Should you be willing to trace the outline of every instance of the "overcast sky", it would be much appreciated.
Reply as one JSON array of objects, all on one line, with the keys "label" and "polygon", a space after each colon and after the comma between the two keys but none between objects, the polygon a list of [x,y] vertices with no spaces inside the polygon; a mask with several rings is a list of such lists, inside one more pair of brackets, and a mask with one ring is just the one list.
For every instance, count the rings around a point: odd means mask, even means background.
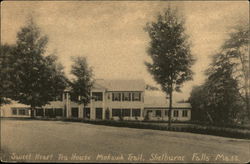
[{"label": "overcast sky", "polygon": [[[110,1],[102,2],[98,1],[94,2],[84,1],[63,2],[57,1],[45,1],[35,2],[33,1],[9,2],[4,1],[1,5],[1,40],[2,44],[7,43],[14,44],[16,40],[16,34],[20,27],[25,25],[25,20],[29,14],[33,15],[37,24],[41,27],[43,33],[48,35],[49,39],[48,47],[48,53],[57,52],[60,61],[65,67],[65,72],[68,74],[71,65],[70,56],[76,56],[81,55],[86,56],[90,66],[93,67],[95,78],[114,79],[122,78],[131,79],[144,79],[146,83],[157,86],[152,77],[147,71],[144,62],[150,60],[146,52],[149,41],[148,35],[143,29],[146,23],[152,20],[168,6],[169,2],[157,1],[147,1],[135,2],[131,1],[125,2]],[[194,80],[184,84],[181,94],[175,94],[180,99],[182,98],[187,99],[193,85],[199,85],[205,80],[204,71],[208,66],[210,62],[210,56],[216,52],[227,37],[231,27],[244,22],[249,21],[249,5],[247,1],[235,2],[204,2],[188,1],[186,2],[176,1],[170,2],[171,6],[179,9],[186,19],[186,32],[190,37],[192,44],[192,53],[197,60],[196,64],[192,68],[195,73]]]}]

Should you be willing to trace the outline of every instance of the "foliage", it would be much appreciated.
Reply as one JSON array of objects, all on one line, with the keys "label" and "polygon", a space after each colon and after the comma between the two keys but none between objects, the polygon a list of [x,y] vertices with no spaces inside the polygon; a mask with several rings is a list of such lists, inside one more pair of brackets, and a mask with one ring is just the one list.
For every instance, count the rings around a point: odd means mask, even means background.
[{"label": "foliage", "polygon": [[224,55],[228,57],[229,61],[234,64],[233,68],[234,70],[233,75],[236,80],[238,85],[239,95],[241,97],[245,104],[245,109],[247,113],[249,119],[250,121],[250,74],[249,57],[250,59],[249,50],[250,43],[249,36],[249,24],[247,25],[242,25],[237,27],[233,29],[234,31],[230,33],[229,39],[227,39],[222,47],[222,51]]},{"label": "foliage", "polygon": [[233,77],[233,70],[234,64],[229,61],[227,57],[221,54],[217,54],[214,59],[213,63],[208,71],[208,79],[206,83],[206,88],[208,92],[207,99],[208,99],[210,112],[215,121],[216,122],[229,123],[233,123],[236,118],[239,111],[241,107],[239,99],[239,93],[237,88],[237,82]]},{"label": "foliage", "polygon": [[195,120],[202,121],[210,120],[210,122],[216,123],[231,124],[237,122],[244,122],[244,117],[247,116],[250,118],[249,100],[249,91],[250,87],[249,80],[250,76],[249,67],[249,27],[245,25],[241,25],[236,28],[230,33],[229,37],[222,46],[218,54],[214,55],[213,61],[210,67],[207,71],[207,75],[208,77],[204,84],[198,87],[193,88],[190,99],[191,104],[193,109],[192,114],[192,119]]},{"label": "foliage", "polygon": [[201,86],[194,88],[191,94],[190,101],[193,109],[192,114],[192,120],[204,121],[209,120],[213,123],[227,124],[238,123],[244,123],[245,116],[250,116],[249,105],[249,72],[249,50],[248,52],[249,44],[249,30],[246,25],[241,27],[237,28],[230,34],[229,39],[226,40],[218,54],[214,55],[213,61],[210,67],[207,71],[207,75],[208,77],[204,84]]},{"label": "foliage", "polygon": [[196,121],[204,122],[208,122],[208,121],[212,122],[212,120],[210,120],[208,115],[207,114],[207,110],[206,110],[208,105],[206,100],[207,96],[207,94],[204,85],[200,85],[202,86],[194,86],[191,92],[189,100],[192,107],[192,111],[191,120]]},{"label": "foliage", "polygon": [[205,121],[210,121],[210,123],[231,124],[238,121],[237,119],[239,114],[242,107],[242,104],[239,98],[239,93],[237,87],[237,81],[233,77],[233,68],[234,64],[229,61],[227,57],[221,54],[216,54],[214,58],[213,62],[207,72],[208,77],[204,84],[200,86],[193,88],[191,93],[190,102],[193,108],[192,115],[192,120],[197,120],[202,122]]},{"label": "foliage", "polygon": [[20,31],[18,32],[17,37],[16,47],[11,55],[15,58],[15,62],[12,61],[13,69],[13,74],[14,78],[12,80],[15,84],[15,93],[7,96],[10,98],[24,104],[31,105],[32,109],[32,116],[35,107],[39,106],[39,107],[49,103],[49,101],[53,100],[55,96],[62,93],[67,83],[66,79],[63,72],[63,68],[56,63],[56,57],[52,55],[44,56],[45,52],[46,45],[48,41],[47,35],[42,36],[39,27],[34,23],[33,19],[30,19],[26,26],[22,27]]},{"label": "foliage", "polygon": [[82,56],[79,56],[77,57],[72,58],[73,62],[74,62],[71,69],[71,74],[73,74],[75,78],[73,80],[71,84],[72,90],[72,96],[76,98],[73,100],[77,102],[80,104],[84,104],[85,107],[90,101],[90,91],[93,84],[93,80],[92,78],[93,74],[92,72],[92,68],[88,66],[86,58]]},{"label": "foliage", "polygon": [[12,54],[15,47],[13,45],[9,45],[5,44],[6,45],[1,45],[0,64],[0,82],[1,80],[0,87],[0,105],[10,103],[10,101],[6,98],[13,94],[15,90],[15,86],[16,82],[13,80],[15,80],[14,75],[13,63],[15,63],[15,58]]},{"label": "foliage", "polygon": [[48,96],[52,98],[53,98],[54,101],[56,97],[60,97],[62,95],[65,88],[69,83],[69,80],[65,77],[64,68],[62,64],[56,61],[58,60],[57,56],[53,55],[48,55],[50,56],[46,56],[45,59],[46,68],[48,69],[48,73],[50,76],[51,77],[50,82],[49,88],[50,92],[48,92]]},{"label": "foliage", "polygon": [[[175,91],[179,92],[182,85],[185,81],[193,79],[192,78],[193,73],[190,69],[194,61],[190,51],[190,45],[188,41],[188,37],[185,33],[184,24],[184,20],[178,15],[177,11],[173,10],[169,7],[163,15],[158,15],[158,20],[155,22],[148,23],[145,29],[148,33],[151,40],[149,48],[148,53],[151,58],[153,62],[151,63],[147,62],[145,63],[149,71],[153,76],[156,82],[160,84],[163,91],[169,96],[170,100],[169,107],[171,111],[172,107],[172,92]],[[171,120],[171,115],[169,115],[169,120]]]}]

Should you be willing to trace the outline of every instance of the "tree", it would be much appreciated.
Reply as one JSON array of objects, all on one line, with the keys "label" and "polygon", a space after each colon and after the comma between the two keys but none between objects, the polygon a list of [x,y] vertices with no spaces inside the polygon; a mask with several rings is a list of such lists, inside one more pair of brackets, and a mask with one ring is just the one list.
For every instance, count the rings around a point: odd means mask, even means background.
[{"label": "tree", "polygon": [[42,106],[49,103],[49,101],[53,100],[55,95],[62,93],[66,85],[66,79],[63,73],[61,68],[57,67],[56,59],[50,55],[45,57],[44,55],[47,42],[48,42],[48,37],[45,35],[42,36],[41,32],[38,26],[34,22],[32,18],[28,20],[27,25],[21,28],[17,35],[16,50],[15,48],[14,55],[16,57],[15,68],[15,72],[16,79],[18,79],[16,83],[15,94],[11,95],[10,98],[24,104],[31,105],[31,116],[34,117],[34,108]]},{"label": "tree", "polygon": [[[169,97],[169,109],[171,113],[172,107],[173,92],[175,91],[180,92],[180,89],[184,82],[192,79],[193,72],[190,69],[194,61],[190,51],[190,46],[187,35],[185,33],[184,25],[184,21],[178,14],[177,10],[172,10],[169,6],[163,15],[158,15],[157,21],[155,22],[148,23],[145,29],[148,33],[151,40],[150,45],[148,51],[149,56],[152,58],[153,63],[146,62],[147,69],[153,76],[156,82],[160,84],[162,89]],[[169,127],[171,124],[171,115],[170,113],[169,118]]]},{"label": "tree", "polygon": [[73,63],[73,64],[71,68],[71,74],[74,75],[74,79],[73,79],[71,84],[72,90],[72,99],[79,104],[83,104],[85,109],[85,107],[90,101],[90,94],[91,88],[93,84],[93,80],[92,78],[93,74],[92,72],[92,68],[88,66],[86,58],[82,56],[72,57]]},{"label": "tree", "polygon": [[208,104],[209,104],[207,100],[208,95],[207,86],[206,88],[204,83],[203,85],[198,86],[194,86],[191,92],[190,96],[189,101],[192,107],[192,113],[191,118],[193,121],[204,122],[208,122],[213,123],[213,120],[210,114],[209,115]]},{"label": "tree", "polygon": [[237,88],[240,94],[239,95],[245,103],[245,107],[247,112],[248,119],[250,120],[250,65],[250,61],[249,48],[250,44],[249,35],[249,24],[245,25],[242,25],[235,28],[233,30],[230,34],[229,39],[227,39],[222,47],[222,52],[224,56],[227,56],[231,63],[234,63],[234,71],[233,76],[234,74],[234,79],[236,79],[238,84],[238,88]]},{"label": "tree", "polygon": [[50,97],[54,99],[59,96],[61,97],[66,87],[69,83],[69,80],[65,77],[64,68],[62,64],[56,61],[58,60],[57,56],[53,55],[49,55],[45,57],[45,63],[48,75],[50,75],[50,79],[48,87],[49,87],[50,92],[48,92],[49,96]]},{"label": "tree", "polygon": [[0,77],[1,81],[0,86],[0,105],[10,103],[10,101],[6,98],[10,97],[11,94],[13,94],[16,82],[14,76],[15,72],[13,69],[13,63],[15,63],[15,58],[13,55],[13,51],[15,47],[13,45],[3,44],[5,45],[1,45],[0,64]]},{"label": "tree", "polygon": [[207,88],[206,89],[208,92],[207,99],[209,103],[211,114],[215,121],[221,123],[226,123],[230,124],[234,122],[241,107],[239,98],[238,85],[237,81],[233,77],[233,69],[235,64],[230,62],[229,58],[223,54],[219,53],[220,54],[215,55],[213,63],[207,71],[208,78],[206,84],[205,84]]},{"label": "tree", "polygon": [[228,57],[220,53],[219,53],[214,56],[212,63],[207,71],[207,75],[208,77],[203,85],[193,88],[190,98],[190,102],[192,106],[193,111],[192,112],[192,119],[202,122],[206,121],[210,121],[210,123],[223,124],[231,124],[238,121],[239,114],[242,107],[242,102],[239,97],[239,93],[237,87],[237,81],[233,77],[233,69],[235,64],[230,62]]}]

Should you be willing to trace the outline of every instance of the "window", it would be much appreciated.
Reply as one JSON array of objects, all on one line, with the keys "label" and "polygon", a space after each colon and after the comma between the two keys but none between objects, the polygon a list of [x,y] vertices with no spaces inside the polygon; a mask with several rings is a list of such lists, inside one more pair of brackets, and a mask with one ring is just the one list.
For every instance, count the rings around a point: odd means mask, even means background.
[{"label": "window", "polygon": [[123,117],[126,116],[124,117],[128,116],[129,118],[130,114],[130,109],[122,109],[122,115]]},{"label": "window", "polygon": [[141,113],[140,115],[140,109],[132,109],[132,116],[135,117],[140,117]]},{"label": "window", "polygon": [[45,116],[52,118],[55,116],[53,109],[54,108],[45,108]]},{"label": "window", "polygon": [[156,117],[161,117],[161,110],[156,110]]},{"label": "window", "polygon": [[112,101],[121,101],[121,93],[112,93]]},{"label": "window", "polygon": [[96,108],[96,119],[102,119],[102,108]]},{"label": "window", "polygon": [[122,100],[125,101],[130,101],[130,97],[131,93],[127,92],[123,92],[125,93],[122,93]]},{"label": "window", "polygon": [[46,108],[45,109],[45,116],[49,116],[49,113],[50,109]]},{"label": "window", "polygon": [[82,110],[84,110],[83,114],[84,112],[84,118],[86,118],[90,119],[90,108],[85,108]]},{"label": "window", "polygon": [[183,110],[182,113],[182,114],[183,117],[187,117],[188,115],[188,111],[187,110]]},{"label": "window", "polygon": [[112,109],[112,115],[113,117],[118,116],[118,117],[121,116],[121,109]]},{"label": "window", "polygon": [[17,109],[16,108],[12,108],[12,115],[17,115]]},{"label": "window", "polygon": [[72,117],[78,117],[78,108],[71,108],[71,113]]},{"label": "window", "polygon": [[55,115],[58,116],[63,116],[63,112],[62,108],[56,108],[55,111]]},{"label": "window", "polygon": [[141,100],[141,96],[140,92],[136,92],[132,93],[132,100],[135,101],[140,101]]},{"label": "window", "polygon": [[26,115],[26,113],[25,109],[19,109],[19,113],[18,111],[19,115]]},{"label": "window", "polygon": [[174,117],[178,117],[179,115],[179,111],[175,110],[174,113]]},{"label": "window", "polygon": [[170,110],[166,110],[165,113],[166,116],[169,116],[170,114]]},{"label": "window", "polygon": [[42,108],[38,108],[37,110],[36,108],[36,116],[43,116],[43,109]]},{"label": "window", "polygon": [[96,101],[103,101],[103,93],[101,92],[94,92],[93,91],[92,96],[95,100]]}]

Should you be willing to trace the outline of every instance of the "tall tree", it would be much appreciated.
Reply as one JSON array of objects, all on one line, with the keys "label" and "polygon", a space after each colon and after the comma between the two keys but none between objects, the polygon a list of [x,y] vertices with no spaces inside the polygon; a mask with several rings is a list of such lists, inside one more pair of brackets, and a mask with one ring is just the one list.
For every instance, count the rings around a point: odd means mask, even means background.
[{"label": "tall tree", "polygon": [[224,55],[228,57],[231,63],[234,63],[234,78],[237,80],[238,84],[238,88],[237,88],[240,93],[240,96],[245,103],[245,107],[249,121],[250,119],[250,57],[249,52],[250,42],[249,37],[250,39],[249,27],[249,23],[246,25],[241,25],[233,29],[233,30],[230,34],[229,39],[227,39],[222,47],[222,51]]},{"label": "tall tree", "polygon": [[206,98],[209,103],[210,112],[215,121],[221,123],[228,123],[230,124],[234,122],[241,107],[239,98],[238,85],[237,81],[233,78],[233,69],[235,64],[230,62],[230,60],[228,60],[228,57],[220,53],[216,55],[215,56],[213,62],[207,72],[208,78],[205,84],[206,85],[206,89],[208,92],[207,98]]},{"label": "tall tree", "polygon": [[90,94],[91,88],[93,84],[93,80],[92,78],[93,74],[92,72],[92,68],[88,66],[88,64],[86,58],[82,56],[72,57],[73,63],[71,70],[71,74],[74,75],[74,79],[73,79],[71,84],[72,90],[72,99],[79,104],[83,104],[85,109],[85,107],[90,101]]},{"label": "tall tree", "polygon": [[204,122],[208,122],[212,123],[214,122],[213,118],[212,118],[209,110],[208,109],[210,104],[207,99],[208,97],[208,93],[209,93],[207,89],[210,88],[206,86],[207,83],[204,84],[199,86],[194,86],[191,92],[190,96],[189,101],[192,107],[192,113],[191,118],[193,121]]},{"label": "tall tree", "polygon": [[49,55],[45,57],[45,66],[46,64],[45,71],[46,69],[50,79],[48,85],[50,92],[48,92],[49,96],[50,97],[54,99],[59,96],[61,97],[64,91],[66,86],[68,86],[69,82],[69,81],[66,77],[64,72],[64,68],[62,64],[58,62],[58,59],[56,55]]},{"label": "tall tree", "polygon": [[[151,40],[150,45],[148,51],[149,56],[152,58],[152,63],[147,62],[145,63],[149,71],[153,76],[156,82],[160,84],[162,89],[169,97],[169,108],[170,114],[172,110],[173,91],[180,92],[181,85],[186,81],[192,79],[193,72],[191,71],[191,67],[194,62],[193,58],[190,51],[190,46],[187,35],[185,34],[184,23],[184,19],[178,15],[177,10],[172,10],[169,6],[163,15],[158,15],[157,21],[155,22],[148,23],[145,29],[148,33]],[[169,127],[171,124],[171,114],[169,115]]]},{"label": "tall tree", "polygon": [[10,97],[10,95],[14,93],[16,81],[15,77],[14,65],[16,59],[13,55],[13,52],[15,47],[13,45],[3,44],[5,45],[1,45],[0,64],[0,82],[1,80],[0,87],[0,106],[3,104],[10,103],[10,101],[6,98]]},{"label": "tall tree", "polygon": [[213,123],[222,124],[230,124],[234,123],[239,120],[240,114],[242,107],[242,102],[239,95],[238,89],[238,85],[237,81],[233,76],[233,71],[235,63],[230,62],[229,58],[223,54],[219,53],[214,56],[213,61],[206,73],[208,77],[203,85],[193,88],[190,98],[190,102],[192,106],[193,111],[192,112],[192,119],[201,122],[208,121],[213,124]]},{"label": "tall tree", "polygon": [[34,111],[35,107],[39,107],[49,103],[49,101],[54,100],[55,91],[57,91],[59,95],[64,89],[66,85],[66,81],[61,69],[56,69],[56,58],[49,56],[45,57],[46,45],[48,41],[48,37],[46,35],[42,35],[40,30],[38,26],[34,22],[32,18],[28,20],[28,21],[26,26],[22,27],[17,36],[16,48],[14,54],[16,57],[16,63],[15,70],[17,71],[16,76],[18,79],[15,90],[16,90],[16,94],[12,94],[11,98],[20,102],[31,106],[31,116],[34,117]]}]

